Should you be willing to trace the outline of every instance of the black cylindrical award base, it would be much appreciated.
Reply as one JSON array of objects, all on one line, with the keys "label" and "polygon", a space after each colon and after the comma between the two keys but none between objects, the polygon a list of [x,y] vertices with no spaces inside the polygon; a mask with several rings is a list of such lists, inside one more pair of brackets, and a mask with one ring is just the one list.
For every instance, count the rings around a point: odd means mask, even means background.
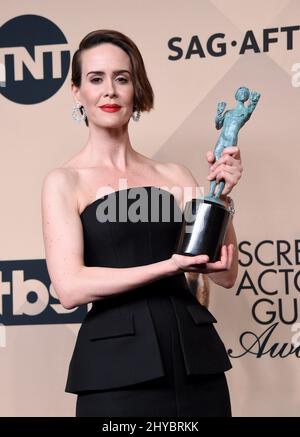
[{"label": "black cylindrical award base", "polygon": [[185,205],[184,216],[180,233],[175,248],[175,253],[179,254],[192,256],[201,254],[205,254],[209,256],[209,262],[217,262],[220,258],[220,252],[224,239],[230,215],[227,209],[219,203],[205,199],[193,199]]}]

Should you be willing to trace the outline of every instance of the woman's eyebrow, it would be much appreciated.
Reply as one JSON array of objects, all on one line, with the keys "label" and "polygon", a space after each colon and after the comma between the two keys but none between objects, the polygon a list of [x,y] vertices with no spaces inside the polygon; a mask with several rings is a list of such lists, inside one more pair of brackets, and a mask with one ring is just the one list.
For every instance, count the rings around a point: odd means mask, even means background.
[{"label": "woman's eyebrow", "polygon": [[[120,69],[122,70],[114,70],[113,73],[116,74],[125,73],[125,72],[129,74],[131,74],[131,72],[125,69]],[[92,71],[88,72],[86,76],[89,76],[87,75],[91,74],[105,75],[105,72],[97,70],[98,71]]]}]

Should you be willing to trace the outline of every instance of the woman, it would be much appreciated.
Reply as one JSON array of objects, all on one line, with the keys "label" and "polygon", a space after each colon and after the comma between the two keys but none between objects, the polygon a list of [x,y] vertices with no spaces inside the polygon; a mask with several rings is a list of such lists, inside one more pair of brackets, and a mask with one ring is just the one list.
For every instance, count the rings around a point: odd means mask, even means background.
[{"label": "woman", "polygon": [[[231,222],[223,247],[220,261],[211,264],[205,254],[191,257],[173,254],[174,245],[181,223],[172,219],[167,222],[137,221],[99,221],[99,209],[104,203],[119,200],[125,196],[131,210],[134,190],[162,196],[173,213],[182,213],[186,202],[197,195],[198,183],[186,167],[173,163],[163,163],[150,159],[134,150],[129,139],[128,126],[130,119],[138,121],[141,112],[153,109],[153,92],[147,77],[141,54],[131,39],[119,32],[111,30],[100,30],[89,33],[83,40],[72,58],[72,91],[76,102],[73,112],[74,119],[84,120],[89,129],[87,144],[69,161],[45,176],[42,192],[43,229],[47,266],[52,283],[63,306],[68,309],[89,303],[93,303],[81,326],[70,365],[66,391],[77,394],[76,416],[231,416],[230,400],[224,371],[231,367],[224,346],[213,325],[215,318],[190,292],[185,276],[190,272],[207,273],[214,282],[226,288],[233,286],[237,275],[237,253],[235,233]],[[225,179],[224,200],[240,177],[242,169],[238,149],[233,147],[215,164],[213,152],[208,152],[207,159],[211,165],[210,178]],[[120,179],[127,182],[128,188],[120,188]],[[188,197],[186,187],[193,187]]]}]

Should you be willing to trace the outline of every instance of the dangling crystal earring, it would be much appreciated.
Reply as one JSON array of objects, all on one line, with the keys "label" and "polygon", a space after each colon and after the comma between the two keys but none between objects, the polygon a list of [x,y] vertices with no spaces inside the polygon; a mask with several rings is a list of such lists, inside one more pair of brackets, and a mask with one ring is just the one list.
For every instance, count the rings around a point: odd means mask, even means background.
[{"label": "dangling crystal earring", "polygon": [[72,117],[74,120],[75,121],[79,123],[86,120],[87,116],[85,109],[80,102],[75,102],[77,103],[73,106],[72,113]]},{"label": "dangling crystal earring", "polygon": [[140,118],[141,112],[140,110],[134,110],[132,114],[132,116],[131,116],[134,121],[138,122]]}]

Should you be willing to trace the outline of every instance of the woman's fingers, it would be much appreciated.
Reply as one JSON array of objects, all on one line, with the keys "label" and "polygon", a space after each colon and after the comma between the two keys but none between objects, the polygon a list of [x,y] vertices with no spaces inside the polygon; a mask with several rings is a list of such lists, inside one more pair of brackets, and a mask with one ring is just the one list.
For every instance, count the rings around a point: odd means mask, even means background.
[{"label": "woman's fingers", "polygon": [[225,185],[222,194],[227,195],[238,182],[241,177],[242,173],[242,166],[238,165],[221,164],[216,167],[214,171],[211,172],[207,178],[209,180],[215,180],[218,184],[221,180],[225,180]]},{"label": "woman's fingers", "polygon": [[225,195],[229,194],[235,185],[237,184],[238,180],[234,175],[229,175],[229,174],[224,172],[220,174],[217,180],[217,184],[218,183],[223,179],[225,182],[225,184],[222,194]]},{"label": "woman's fingers", "polygon": [[231,166],[235,164],[234,163],[238,161],[233,158],[233,157],[227,154],[225,155],[220,157],[220,159],[215,162],[211,167],[210,170],[213,171],[219,166],[222,164],[226,164]]},{"label": "woman's fingers", "polygon": [[221,249],[221,255],[220,260],[214,263],[207,263],[206,266],[207,270],[210,271],[222,271],[227,269],[227,262],[228,258],[227,247],[226,245],[223,245]]},{"label": "woman's fingers", "polygon": [[218,183],[222,180],[226,181],[225,182],[225,185],[223,191],[222,189],[222,194],[224,194],[225,195],[230,193],[233,188],[238,182],[239,178],[240,180],[240,175],[239,175],[235,173],[233,174],[228,172],[228,171],[223,170],[221,171],[220,171],[215,179],[216,179],[216,183]]},{"label": "woman's fingers", "polygon": [[224,164],[220,164],[219,166],[215,168],[215,170],[210,172],[207,178],[208,179],[210,180],[217,179],[217,178],[221,172],[226,172],[230,174],[234,175],[238,173],[238,170],[234,167],[230,165]]},{"label": "woman's fingers", "polygon": [[230,270],[230,269],[232,265],[234,253],[234,246],[235,245],[231,244],[229,246],[223,245],[221,250],[221,254],[220,261],[218,261],[214,263],[207,263],[206,265],[207,273]]},{"label": "woman's fingers", "polygon": [[234,253],[234,245],[232,244],[231,243],[228,247],[228,255],[227,266],[227,270],[231,270],[230,269],[232,265]]},{"label": "woman's fingers", "polygon": [[233,260],[234,249],[234,245],[230,244],[229,246],[223,245],[221,249],[221,253],[220,258],[217,262],[211,263],[209,261],[209,257],[206,255],[187,256],[185,255],[173,254],[172,258],[178,267],[183,271],[189,271],[203,273],[210,273],[229,270],[231,267]]},{"label": "woman's fingers", "polygon": [[209,257],[206,255],[197,255],[193,257],[191,258],[194,258],[193,261],[192,265],[193,264],[205,264],[209,261]]},{"label": "woman's fingers", "polygon": [[224,149],[220,158],[216,162],[214,155],[211,151],[207,152],[207,160],[211,165],[209,174],[206,178],[210,181],[214,180],[218,183],[222,180],[226,181],[222,194],[226,195],[230,193],[233,188],[238,182],[241,177],[243,169],[241,163],[239,147],[233,146]]},{"label": "woman's fingers", "polygon": [[185,271],[198,271],[198,270],[201,266],[205,266],[208,261],[209,261],[209,258],[206,254],[202,255],[202,254],[194,256],[190,256],[177,254],[173,254],[172,257],[173,262],[174,262],[179,269]]},{"label": "woman's fingers", "polygon": [[232,157],[236,159],[241,161],[240,149],[236,146],[232,146],[230,147],[226,147],[223,151],[221,156],[228,154],[232,155]]},{"label": "woman's fingers", "polygon": [[210,165],[213,164],[214,160],[215,162],[215,157],[213,152],[212,151],[208,151],[206,154],[206,156],[207,160]]},{"label": "woman's fingers", "polygon": [[229,168],[236,169],[241,172],[243,168],[239,160],[235,159],[228,155],[222,157],[218,160],[210,167],[210,171],[213,172],[219,168],[220,167],[225,166]]}]

